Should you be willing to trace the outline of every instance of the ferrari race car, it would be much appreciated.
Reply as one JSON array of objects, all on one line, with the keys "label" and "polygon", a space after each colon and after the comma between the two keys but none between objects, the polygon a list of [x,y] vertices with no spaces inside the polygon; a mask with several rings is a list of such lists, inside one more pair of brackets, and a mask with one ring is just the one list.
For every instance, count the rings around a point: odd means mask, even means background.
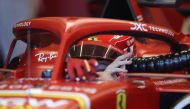
[{"label": "ferrari race car", "polygon": [[[128,21],[98,18],[58,17],[48,17],[46,18],[39,18],[20,21],[13,27],[13,31],[15,38],[12,42],[3,68],[0,69],[0,109],[190,109],[190,83],[189,78],[190,48],[190,37],[174,31],[170,29],[163,27],[145,23]],[[125,66],[128,72],[121,72],[113,73],[117,80],[102,80],[98,79],[97,72],[104,72],[105,66],[109,65],[120,56],[133,50],[132,63]],[[19,48],[19,55],[13,56],[14,52]],[[20,47],[26,47],[21,49]]]}]

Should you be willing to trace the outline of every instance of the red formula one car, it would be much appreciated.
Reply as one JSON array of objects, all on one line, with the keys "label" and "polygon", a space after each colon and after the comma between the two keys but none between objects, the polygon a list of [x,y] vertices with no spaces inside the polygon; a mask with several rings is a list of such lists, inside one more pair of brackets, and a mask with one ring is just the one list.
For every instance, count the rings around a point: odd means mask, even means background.
[{"label": "red formula one car", "polygon": [[[177,33],[170,29],[150,24],[128,21],[94,18],[77,18],[73,17],[61,18],[51,17],[53,18],[41,18],[26,20],[19,22],[14,26],[13,31],[15,38],[12,43],[4,65],[4,68],[0,69],[1,74],[0,89],[0,109],[75,109],[170,109],[186,109],[190,108],[190,87],[189,74],[190,52],[188,48],[190,47],[190,38],[180,33]],[[128,72],[124,72],[124,77],[117,80],[110,80],[106,81],[97,79],[97,67],[101,63],[95,64],[94,63],[102,61],[111,62],[119,56],[125,53],[120,43],[129,38],[129,35],[134,40],[126,44],[130,45],[134,42],[134,54],[132,60],[132,64],[124,66],[127,68]],[[26,48],[22,48],[23,52],[16,56],[12,56],[12,54],[16,48],[20,45],[24,46],[24,43]],[[113,76],[122,77],[121,72],[118,72]],[[107,43],[112,41],[115,41],[115,46]],[[107,36],[113,36],[108,42]],[[125,49],[129,52],[130,49]]]}]

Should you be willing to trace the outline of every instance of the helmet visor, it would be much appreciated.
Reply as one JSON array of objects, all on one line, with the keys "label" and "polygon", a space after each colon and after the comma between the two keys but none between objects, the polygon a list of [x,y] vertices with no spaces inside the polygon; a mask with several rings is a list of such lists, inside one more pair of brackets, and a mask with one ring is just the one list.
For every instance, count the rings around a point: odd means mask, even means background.
[{"label": "helmet visor", "polygon": [[70,55],[71,57],[80,58],[94,58],[98,59],[113,60],[117,58],[119,56],[123,54],[123,51],[118,49],[111,45],[104,44],[98,43],[98,44],[93,41],[92,42],[88,41],[89,42],[82,41],[82,43],[78,45],[73,45],[71,49],[70,50]]}]

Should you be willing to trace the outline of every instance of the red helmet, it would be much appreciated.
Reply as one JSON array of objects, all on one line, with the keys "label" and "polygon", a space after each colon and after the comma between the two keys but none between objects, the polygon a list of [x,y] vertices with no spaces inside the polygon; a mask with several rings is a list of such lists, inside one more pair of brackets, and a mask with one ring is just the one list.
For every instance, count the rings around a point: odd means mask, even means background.
[{"label": "red helmet", "polygon": [[130,36],[122,35],[109,35],[105,34],[107,35],[102,35],[92,36],[81,41],[77,44],[72,47],[70,51],[71,58],[72,57],[90,58],[97,58],[104,59],[113,60],[119,56],[125,53],[131,53],[132,56],[134,53],[133,49],[134,45],[134,38]]}]

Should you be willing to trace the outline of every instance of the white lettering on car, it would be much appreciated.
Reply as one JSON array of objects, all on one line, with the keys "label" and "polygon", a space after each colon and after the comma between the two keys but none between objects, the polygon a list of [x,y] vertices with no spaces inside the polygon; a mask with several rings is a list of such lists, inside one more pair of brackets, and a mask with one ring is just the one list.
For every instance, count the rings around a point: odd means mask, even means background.
[{"label": "white lettering on car", "polygon": [[155,81],[154,84],[157,85],[167,85],[179,83],[186,82],[188,80],[184,79],[175,79],[171,80],[165,80]]},{"label": "white lettering on car", "polygon": [[26,27],[31,25],[31,22],[20,22],[22,23],[17,23],[15,27]]},{"label": "white lettering on car", "polygon": [[146,24],[138,23],[131,22],[129,23],[133,25],[134,26],[129,29],[134,30],[144,31],[147,32],[149,30],[145,28]]},{"label": "white lettering on car", "polygon": [[[61,106],[65,106],[74,100],[75,101],[78,103],[80,109],[90,109],[91,105],[90,99],[86,94],[78,92],[73,92],[55,91],[48,91],[38,88],[31,88],[27,90],[0,90],[0,105],[0,109],[3,107],[4,108],[11,108],[18,109],[18,107],[24,109],[25,109],[26,105],[28,107],[41,108],[41,107],[50,109],[51,108],[56,108],[56,109]],[[20,102],[18,104],[22,104],[23,103],[25,105],[19,105],[15,106],[10,104],[17,104],[17,103],[17,99],[18,97]],[[5,102],[3,104],[8,104],[6,105],[2,105],[1,101]],[[8,102],[5,101],[9,100],[8,101]],[[71,99],[72,101],[70,101]],[[32,102],[34,103],[31,103]],[[35,107],[36,106],[38,107]]]},{"label": "white lettering on car", "polygon": [[174,36],[174,32],[173,32],[170,30],[163,28],[161,28],[153,26],[149,26],[150,31],[156,32],[160,32],[166,34],[170,36]]},{"label": "white lettering on car", "polygon": [[28,84],[24,85],[19,84],[11,85],[2,84],[1,86],[0,84],[0,89],[24,89],[25,90],[31,87],[33,86],[31,85],[26,85]]},{"label": "white lettering on car", "polygon": [[27,98],[29,99],[25,98],[0,98],[0,106],[25,106],[23,105],[28,104],[30,106],[35,107],[39,107],[44,106],[48,108],[54,108],[62,106],[68,104],[68,101],[66,100],[60,100],[44,99],[39,99],[41,100],[34,98]]},{"label": "white lettering on car", "polygon": [[44,106],[44,105],[49,108],[55,108],[63,105],[68,104],[68,101],[64,100],[60,100],[54,101],[50,99],[39,100],[35,99],[29,99],[29,104],[32,106],[37,107]]},{"label": "white lettering on car", "polygon": [[91,94],[95,94],[97,91],[98,90],[94,88],[84,87],[70,86],[65,86],[51,85],[53,86],[49,86],[48,89],[51,90],[58,90],[71,92],[72,91],[80,92],[80,91]]},{"label": "white lettering on car", "polygon": [[50,52],[49,55],[48,53],[46,57],[45,54],[46,53],[39,53],[34,56],[37,57],[38,62],[45,62],[50,61],[55,58],[57,57],[57,53],[55,52]]},{"label": "white lettering on car", "polygon": [[147,32],[150,31],[162,33],[173,37],[175,36],[175,33],[171,30],[164,28],[153,26],[148,25],[147,27],[147,25],[142,23],[131,22],[129,23],[133,25],[129,28],[132,30],[141,31]]}]

